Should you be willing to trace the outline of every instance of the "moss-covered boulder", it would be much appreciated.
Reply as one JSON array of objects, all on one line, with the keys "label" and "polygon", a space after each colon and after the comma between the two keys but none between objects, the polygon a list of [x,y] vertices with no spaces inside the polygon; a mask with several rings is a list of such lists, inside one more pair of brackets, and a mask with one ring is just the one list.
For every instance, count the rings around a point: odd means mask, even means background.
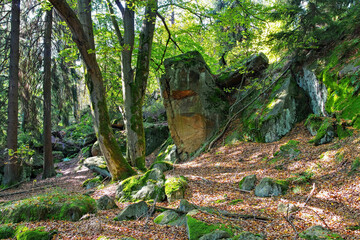
[{"label": "moss-covered boulder", "polygon": [[208,224],[199,220],[196,219],[191,216],[187,215],[187,223],[186,223],[188,238],[190,240],[197,240],[201,238],[201,237],[214,231],[219,230],[224,231],[228,233],[230,237],[234,235],[233,234],[231,230],[222,225],[214,224],[215,225]]},{"label": "moss-covered boulder", "polygon": [[286,193],[286,192],[288,188],[288,181],[276,180],[266,177],[267,178],[263,178],[255,188],[255,195],[259,197],[267,197],[278,196]]},{"label": "moss-covered boulder", "polygon": [[280,146],[280,150],[274,154],[274,157],[277,158],[284,158],[295,159],[301,152],[298,147],[298,146],[300,142],[295,140],[289,140],[288,142]]},{"label": "moss-covered boulder", "polygon": [[13,238],[15,234],[15,230],[10,226],[6,225],[0,225],[0,239],[2,239]]},{"label": "moss-covered boulder", "polygon": [[114,200],[115,199],[113,199],[107,195],[105,195],[103,196],[97,200],[96,199],[97,208],[100,210],[107,210],[117,208],[117,206]]},{"label": "moss-covered boulder", "polygon": [[18,227],[16,234],[16,236],[17,240],[51,240],[53,236],[56,232],[48,232],[46,231],[42,228],[29,229],[26,227]]},{"label": "moss-covered boulder", "polygon": [[343,239],[339,234],[331,232],[331,231],[321,226],[317,225],[318,226],[313,226],[307,229],[303,232],[299,234],[299,237],[303,238],[301,239],[316,240],[341,240]]},{"label": "moss-covered boulder", "polygon": [[85,166],[96,173],[104,177],[112,178],[110,173],[107,168],[106,162],[103,156],[96,156],[94,157],[86,158],[83,163],[84,165]]},{"label": "moss-covered boulder", "polygon": [[177,147],[177,151],[181,160],[187,159],[202,146],[203,143],[211,137],[227,115],[227,111],[228,105],[225,100],[223,91],[216,86],[214,78],[200,53],[196,51],[193,51],[164,60],[165,73],[160,80],[161,90],[166,110],[169,129],[173,140]]},{"label": "moss-covered boulder", "polygon": [[165,186],[164,188],[165,181],[165,177],[163,173],[158,169],[151,169],[144,174],[140,175],[133,176],[122,181],[118,187],[116,191],[116,198],[123,202],[126,201],[131,201],[144,200],[157,199],[157,201],[161,201],[165,200]]},{"label": "moss-covered boulder", "polygon": [[83,187],[87,189],[96,188],[94,187],[100,186],[103,180],[102,176],[96,176],[96,177],[89,179],[85,180],[82,184]]},{"label": "moss-covered boulder", "polygon": [[305,123],[305,125],[309,131],[314,137],[309,142],[314,144],[315,145],[319,145],[331,142],[337,135],[336,127],[336,123],[333,119],[326,117],[321,117],[317,115],[311,114],[307,119]]},{"label": "moss-covered boulder", "polygon": [[80,219],[84,215],[88,213],[92,213],[96,211],[96,204],[95,200],[88,196],[82,195],[72,195],[60,192],[53,192],[47,194],[17,201],[9,202],[1,206],[0,209],[2,216],[0,219],[0,223],[17,223],[23,221],[36,221],[50,219],[54,219],[76,221]]},{"label": "moss-covered boulder", "polygon": [[186,178],[182,176],[178,177],[171,177],[167,179],[166,178],[165,187],[165,193],[169,202],[172,202],[181,199],[185,198],[184,197],[187,186],[188,186]]},{"label": "moss-covered boulder", "polygon": [[98,141],[97,141],[92,145],[91,150],[91,154],[93,157],[98,156],[102,156],[102,151],[101,153],[100,145]]},{"label": "moss-covered boulder", "polygon": [[166,161],[157,161],[153,163],[150,167],[150,169],[158,169],[163,172],[170,170],[172,170],[174,167],[172,162]]},{"label": "moss-covered boulder", "polygon": [[250,191],[254,189],[255,188],[255,184],[257,179],[256,180],[256,176],[255,174],[253,175],[245,176],[239,183],[239,188],[243,190]]},{"label": "moss-covered boulder", "polygon": [[[291,130],[295,124],[305,119],[311,111],[309,104],[309,99],[306,93],[299,87],[294,79],[288,74],[279,80],[272,88],[272,89],[268,96],[262,95],[258,98],[260,91],[253,90],[250,95],[246,95],[247,92],[238,96],[239,100],[232,107],[231,111],[234,113],[244,108],[241,119],[241,129],[237,130],[238,135],[234,135],[237,139],[241,139],[262,142],[273,142],[278,140],[281,138]],[[255,97],[256,100],[252,102]]]},{"label": "moss-covered boulder", "polygon": [[221,230],[216,230],[210,233],[206,234],[199,238],[199,240],[214,240],[227,239],[231,237],[231,236],[227,231]]},{"label": "moss-covered boulder", "polygon": [[182,226],[186,224],[186,215],[184,214],[180,214],[176,212],[171,210],[168,210],[158,215],[154,220],[155,223],[161,225],[180,226]]},{"label": "moss-covered boulder", "polygon": [[128,206],[119,213],[114,219],[116,221],[133,220],[145,217],[148,213],[149,208],[145,201],[140,201],[140,202],[132,204]]}]

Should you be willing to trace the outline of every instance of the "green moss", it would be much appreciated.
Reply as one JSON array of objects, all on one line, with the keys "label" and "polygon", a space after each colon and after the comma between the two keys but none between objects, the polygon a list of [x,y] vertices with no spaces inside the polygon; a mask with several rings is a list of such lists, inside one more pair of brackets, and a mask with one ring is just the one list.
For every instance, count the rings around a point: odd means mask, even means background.
[{"label": "green moss", "polygon": [[187,179],[183,176],[179,176],[181,177],[172,177],[167,179],[165,183],[165,194],[168,196],[170,196],[173,192],[182,191],[180,190],[185,191],[185,189],[187,185]]},{"label": "green moss", "polygon": [[154,223],[159,224],[160,224],[162,220],[164,217],[164,216],[165,215],[161,214],[159,215],[154,219]]},{"label": "green moss", "polygon": [[82,184],[83,187],[85,187],[88,185],[86,184],[93,183],[97,183],[101,184],[103,179],[101,176],[97,176],[97,177],[90,179],[86,179]]},{"label": "green moss", "polygon": [[201,221],[198,220],[190,216],[187,216],[187,227],[189,240],[196,240],[200,238],[200,237],[204,235],[212,232],[216,230],[222,230],[227,232],[232,236],[233,236],[233,232],[229,229],[227,228],[223,225],[210,225]]},{"label": "green moss", "polygon": [[48,232],[42,230],[36,229],[32,229],[34,230],[30,230],[22,232],[16,235],[17,239],[18,240],[50,240],[51,238],[51,234]]},{"label": "green moss", "polygon": [[289,185],[290,183],[287,179],[285,180],[274,180],[276,184],[280,185],[281,187],[282,193],[284,196],[289,188]]},{"label": "green moss", "polygon": [[309,141],[309,143],[311,143],[318,144],[320,140],[324,138],[328,133],[328,132],[333,131],[333,123],[329,118],[325,118],[320,127],[317,131],[316,136]]},{"label": "green moss", "polygon": [[0,226],[0,239],[13,238],[15,234],[15,230],[11,227],[7,225],[4,225]]},{"label": "green moss", "polygon": [[230,204],[231,205],[235,205],[240,202],[243,202],[245,200],[241,199],[237,199],[230,201],[229,205]]},{"label": "green moss", "polygon": [[296,152],[300,151],[297,149],[299,142],[300,141],[293,140],[289,140],[288,142],[280,147],[280,150],[284,152],[288,152],[292,150],[296,151]]},{"label": "green moss", "polygon": [[[69,220],[78,220],[83,215],[87,213],[96,211],[96,201],[90,197],[83,195],[71,195],[57,191],[22,200],[11,202],[1,206],[1,210],[4,215],[0,220],[0,223],[15,223],[23,221],[34,221],[50,219]],[[67,210],[71,208],[71,211]]]}]

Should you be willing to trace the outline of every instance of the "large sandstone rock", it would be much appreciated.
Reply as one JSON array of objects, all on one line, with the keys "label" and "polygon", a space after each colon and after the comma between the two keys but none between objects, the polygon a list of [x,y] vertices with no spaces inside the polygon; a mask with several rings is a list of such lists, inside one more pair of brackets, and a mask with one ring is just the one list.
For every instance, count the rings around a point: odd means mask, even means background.
[{"label": "large sandstone rock", "polygon": [[201,146],[214,132],[219,126],[226,115],[227,105],[222,99],[224,94],[220,89],[216,87],[214,79],[209,69],[200,53],[196,51],[190,52],[171,58],[165,60],[165,73],[160,80],[162,93],[164,100],[170,132],[178,151],[180,160],[184,160],[188,158],[190,154],[198,150]]}]

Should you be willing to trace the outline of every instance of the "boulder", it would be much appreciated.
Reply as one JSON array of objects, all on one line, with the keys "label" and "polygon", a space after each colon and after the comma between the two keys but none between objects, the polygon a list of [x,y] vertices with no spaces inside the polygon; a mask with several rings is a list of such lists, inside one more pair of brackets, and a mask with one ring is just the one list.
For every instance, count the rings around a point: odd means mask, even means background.
[{"label": "boulder", "polygon": [[95,157],[86,158],[83,163],[86,167],[98,174],[104,177],[107,177],[111,179],[111,175],[107,168],[106,162],[103,156],[97,156]]},{"label": "boulder", "polygon": [[[223,225],[216,225],[218,224],[211,225],[196,219],[191,216],[187,215],[187,219],[186,226],[188,237],[189,240],[197,240],[206,235],[208,237],[210,236],[206,234],[214,233],[212,232],[217,231],[224,231],[230,233],[227,236],[231,237],[230,232],[232,232]],[[224,233],[218,233],[219,235]],[[210,238],[205,238],[205,239],[209,239]],[[213,238],[216,239],[220,239],[218,238]]]},{"label": "boulder", "polygon": [[257,179],[256,180],[256,175],[254,174],[255,175],[250,175],[243,178],[239,183],[239,185],[240,189],[244,190],[249,191],[253,190],[255,188],[255,184]]},{"label": "boulder", "polygon": [[299,238],[300,237],[304,239],[315,240],[342,240],[343,238],[339,235],[335,233],[334,233],[327,229],[319,225],[315,225],[317,226],[313,226],[307,229],[303,232],[299,234]]},{"label": "boulder", "polygon": [[296,80],[298,84],[301,88],[305,90],[310,98],[310,105],[313,113],[323,116],[327,116],[327,113],[325,109],[325,105],[327,100],[328,93],[327,88],[325,84],[318,80],[314,72],[308,67],[303,67],[302,71],[300,71],[297,75]]},{"label": "boulder", "polygon": [[274,157],[284,158],[295,159],[301,152],[298,148],[299,141],[293,140],[289,140],[287,143],[280,146],[280,150],[274,154]]},{"label": "boulder", "polygon": [[[307,119],[305,123],[305,125],[309,131],[314,137],[314,138],[309,141],[309,142],[314,144],[315,146],[328,143],[332,141],[337,135],[336,127],[336,123],[334,120],[327,117],[321,117],[317,115],[311,114]],[[338,127],[341,128],[341,126]]]},{"label": "boulder", "polygon": [[286,193],[288,186],[287,182],[283,181],[276,180],[269,178],[263,178],[260,182],[255,188],[255,195],[259,197],[267,197],[278,196],[283,194]]},{"label": "boulder", "polygon": [[172,138],[177,148],[180,160],[188,159],[193,153],[201,147],[203,143],[211,137],[227,115],[227,104],[224,100],[224,94],[216,85],[213,77],[208,66],[199,52],[194,51],[170,58],[165,60],[165,73],[160,80],[161,90],[166,110],[169,128]]},{"label": "boulder", "polygon": [[114,199],[111,198],[107,195],[102,196],[101,198],[96,201],[97,207],[100,210],[107,210],[117,208],[117,206],[114,200]]},{"label": "boulder", "polygon": [[146,150],[146,155],[148,155],[152,153],[158,148],[168,139],[169,135],[169,130],[167,124],[145,124],[144,127],[145,134]]},{"label": "boulder", "polygon": [[170,210],[168,210],[158,215],[154,220],[155,223],[161,225],[180,226],[182,226],[186,224],[186,216],[183,214],[178,214],[177,212]]},{"label": "boulder", "polygon": [[221,230],[216,230],[210,233],[206,234],[199,238],[199,240],[217,240],[230,238],[231,236],[228,232]]},{"label": "boulder", "polygon": [[293,78],[287,77],[281,85],[280,89],[276,90],[273,95],[270,101],[266,107],[265,111],[261,117],[260,122],[260,129],[259,133],[265,142],[273,142],[278,140],[290,131],[295,124],[305,119],[306,117],[311,111],[309,107],[309,100],[307,94],[298,86]]},{"label": "boulder", "polygon": [[52,232],[47,232],[40,228],[31,229],[27,229],[27,227],[24,227],[24,229],[18,230],[17,229],[16,239],[19,240],[48,240],[52,239],[53,235],[56,234],[56,231]]},{"label": "boulder", "polygon": [[244,68],[239,68],[241,69],[231,72],[226,72],[219,74],[216,78],[216,83],[219,87],[224,88],[232,88],[237,87],[243,83],[243,87],[244,86],[248,85],[249,79],[253,78],[258,76],[268,67],[269,63],[268,59],[264,53],[259,53],[251,56],[246,60],[244,64]]},{"label": "boulder", "polygon": [[190,203],[186,200],[185,199],[181,199],[178,209],[183,212],[189,212],[196,209],[197,207],[194,205]]},{"label": "boulder", "polygon": [[165,177],[163,173],[158,169],[152,169],[141,175],[133,176],[122,181],[118,187],[116,191],[116,198],[122,201],[131,201],[144,200],[157,199],[157,201],[163,201],[165,198],[165,189],[164,185],[165,181]]},{"label": "boulder", "polygon": [[187,181],[185,177],[181,176],[179,177],[171,177],[167,179],[166,178],[165,187],[165,193],[167,197],[168,202],[173,202],[180,199],[183,199],[184,197],[187,186]]},{"label": "boulder", "polygon": [[92,146],[91,149],[91,155],[94,156],[102,156],[102,154],[99,143],[97,140]]},{"label": "boulder", "polygon": [[170,170],[172,170],[174,167],[172,163],[171,162],[163,161],[156,161],[158,162],[154,162],[150,167],[150,169],[158,169],[163,172]]},{"label": "boulder", "polygon": [[140,202],[132,204],[128,206],[115,217],[114,220],[116,221],[133,220],[141,218],[147,215],[149,208],[145,201],[140,201]]}]

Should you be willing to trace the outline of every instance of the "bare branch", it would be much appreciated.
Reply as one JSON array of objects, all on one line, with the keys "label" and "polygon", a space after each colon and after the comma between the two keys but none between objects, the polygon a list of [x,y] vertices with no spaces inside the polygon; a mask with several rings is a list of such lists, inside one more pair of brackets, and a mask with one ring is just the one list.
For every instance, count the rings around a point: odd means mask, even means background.
[{"label": "bare branch", "polygon": [[184,53],[175,41],[171,36],[171,33],[167,25],[164,17],[158,12],[157,11],[157,16],[160,18],[163,23],[166,30],[168,32],[169,38],[182,53]]}]

